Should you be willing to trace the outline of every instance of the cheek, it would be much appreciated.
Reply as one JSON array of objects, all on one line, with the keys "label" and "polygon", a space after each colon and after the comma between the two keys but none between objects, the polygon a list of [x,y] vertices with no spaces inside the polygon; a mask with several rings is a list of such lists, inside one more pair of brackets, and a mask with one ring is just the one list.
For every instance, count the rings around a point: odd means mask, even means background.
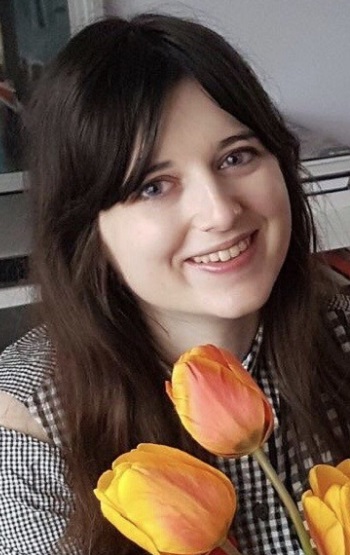
[{"label": "cheek", "polygon": [[128,268],[136,265],[140,265],[140,271],[145,271],[145,267],[141,269],[142,262],[159,260],[171,251],[171,239],[169,231],[170,229],[169,223],[163,224],[156,218],[145,218],[133,213],[128,207],[117,206],[101,214],[99,218],[99,227],[101,239],[107,250],[109,256],[115,266],[123,273],[128,270]]},{"label": "cheek", "polygon": [[256,211],[263,215],[267,219],[285,220],[286,226],[290,226],[291,220],[291,212],[289,198],[287,188],[285,184],[283,176],[278,166],[274,167],[272,173],[271,171],[266,174],[264,179],[265,185],[259,188],[253,200]]},{"label": "cheek", "polygon": [[288,192],[284,182],[282,187],[276,192],[274,205],[272,209],[273,210],[272,217],[274,217],[281,222],[281,224],[287,231],[289,235],[291,231],[291,209]]}]

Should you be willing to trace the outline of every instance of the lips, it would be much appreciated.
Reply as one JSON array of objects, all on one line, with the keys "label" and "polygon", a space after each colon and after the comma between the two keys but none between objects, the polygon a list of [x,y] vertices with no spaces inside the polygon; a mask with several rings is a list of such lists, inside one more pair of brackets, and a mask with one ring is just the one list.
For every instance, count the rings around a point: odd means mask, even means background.
[{"label": "lips", "polygon": [[237,257],[249,247],[251,243],[252,239],[252,234],[247,237],[243,238],[237,242],[227,248],[215,250],[199,256],[193,256],[190,260],[197,264],[204,264],[220,262],[226,262],[233,259]]}]

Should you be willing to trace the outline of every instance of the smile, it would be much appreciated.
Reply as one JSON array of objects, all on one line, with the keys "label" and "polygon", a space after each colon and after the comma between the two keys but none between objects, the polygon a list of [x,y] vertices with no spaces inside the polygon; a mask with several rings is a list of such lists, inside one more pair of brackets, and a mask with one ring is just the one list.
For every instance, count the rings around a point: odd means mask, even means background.
[{"label": "smile", "polygon": [[192,259],[195,263],[200,264],[205,264],[219,262],[226,262],[237,257],[248,248],[251,243],[251,236],[245,239],[238,242],[238,243],[227,249],[213,252],[200,256],[196,256]]}]

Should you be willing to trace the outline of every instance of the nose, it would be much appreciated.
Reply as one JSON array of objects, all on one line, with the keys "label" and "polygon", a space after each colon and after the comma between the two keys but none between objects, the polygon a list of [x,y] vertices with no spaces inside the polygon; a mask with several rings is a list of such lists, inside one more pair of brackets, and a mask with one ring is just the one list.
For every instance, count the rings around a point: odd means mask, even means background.
[{"label": "nose", "polygon": [[198,229],[202,231],[214,231],[223,232],[231,229],[236,220],[242,212],[243,208],[241,203],[236,194],[228,184],[207,176],[206,179],[201,179],[195,188],[196,192],[195,198],[192,200],[193,212],[192,224]]}]

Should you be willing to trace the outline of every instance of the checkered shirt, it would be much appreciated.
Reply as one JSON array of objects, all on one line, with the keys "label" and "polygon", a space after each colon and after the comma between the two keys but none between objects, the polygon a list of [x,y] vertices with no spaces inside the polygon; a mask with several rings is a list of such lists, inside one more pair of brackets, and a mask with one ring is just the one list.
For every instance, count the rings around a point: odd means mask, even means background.
[{"label": "checkered shirt", "polygon": [[[4,351],[0,358],[0,390],[9,393],[25,405],[33,416],[43,427],[52,443],[45,443],[22,433],[0,426],[0,555],[44,555],[58,553],[57,542],[62,536],[73,509],[73,497],[65,478],[67,471],[65,462],[61,455],[61,408],[52,380],[55,363],[52,347],[43,328],[36,328]],[[239,460],[217,458],[215,464],[232,479],[236,487],[239,505],[233,528],[241,553],[245,555],[302,554],[296,538],[275,493],[253,458],[246,456]],[[259,329],[250,352],[243,362],[268,397],[273,407],[275,423],[274,432],[264,449],[283,482],[290,485],[291,492],[298,503],[306,485],[299,478],[293,447],[282,439],[279,423],[279,393],[269,375],[259,362],[259,353],[263,329]],[[343,295],[337,297],[329,308],[328,315],[333,327],[334,333],[344,351],[350,352],[350,298]],[[309,469],[313,463],[303,445],[305,469]],[[71,546],[67,552],[71,555],[76,555],[79,551]],[[324,455],[324,462],[331,462],[331,455],[328,451]],[[329,418],[335,421],[335,414],[330,410]]]}]

